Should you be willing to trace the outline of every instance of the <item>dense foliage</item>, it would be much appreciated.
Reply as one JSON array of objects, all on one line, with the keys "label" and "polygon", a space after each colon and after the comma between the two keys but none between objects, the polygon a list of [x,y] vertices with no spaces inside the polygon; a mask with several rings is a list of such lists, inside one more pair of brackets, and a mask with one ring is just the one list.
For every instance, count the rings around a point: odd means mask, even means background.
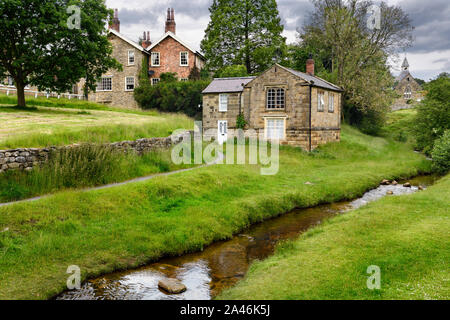
[{"label": "dense foliage", "polygon": [[240,77],[243,77],[248,76],[247,70],[245,66],[243,65],[230,65],[232,66],[227,66],[217,71],[214,75],[215,78]]},{"label": "dense foliage", "polygon": [[445,174],[450,171],[450,130],[446,130],[444,134],[440,138],[436,140],[434,147],[432,151],[433,165],[433,169],[440,174]]},{"label": "dense foliage", "polygon": [[[82,78],[86,79],[86,88],[94,90],[98,78],[110,68],[120,69],[120,64],[111,57],[112,47],[108,40],[106,26],[112,12],[108,10],[103,0],[2,0],[0,7],[0,66],[0,78],[8,75],[12,77],[17,88],[18,106],[25,106],[24,86],[35,85],[42,91],[47,90],[59,92],[71,91],[72,86]],[[76,11],[73,6],[78,7]]]},{"label": "dense foliage", "polygon": [[425,86],[427,93],[426,97],[417,108],[417,116],[414,123],[414,131],[417,143],[417,148],[425,153],[430,154],[434,146],[434,142],[443,135],[445,131],[450,129],[450,77],[447,75],[442,75]]},{"label": "dense foliage", "polygon": [[345,90],[344,99],[343,118],[349,123],[357,126],[366,133],[375,134],[379,133],[389,106],[394,98],[393,83],[387,64],[388,57],[411,42],[411,29],[409,17],[398,6],[389,6],[384,3],[380,3],[381,13],[381,24],[380,29],[367,27],[367,21],[371,1],[355,0],[351,1],[333,0],[313,0],[315,10],[300,32],[298,44],[289,47],[289,57],[286,63],[299,71],[304,71],[307,57],[311,54],[316,61],[316,74],[340,86]]},{"label": "dense foliage", "polygon": [[202,96],[201,92],[209,85],[210,81],[187,81],[183,82],[179,81],[162,82],[153,86],[147,83],[145,83],[136,88],[134,94],[136,100],[141,108],[146,109],[156,109],[163,112],[181,112],[192,117],[199,117],[201,113]]},{"label": "dense foliage", "polygon": [[213,0],[210,10],[211,19],[205,32],[205,36],[201,44],[201,48],[207,60],[207,68],[214,73],[225,66],[234,65],[245,65],[248,75],[264,71],[274,63],[282,61],[286,48],[285,39],[282,35],[283,28],[276,1],[272,0]]}]

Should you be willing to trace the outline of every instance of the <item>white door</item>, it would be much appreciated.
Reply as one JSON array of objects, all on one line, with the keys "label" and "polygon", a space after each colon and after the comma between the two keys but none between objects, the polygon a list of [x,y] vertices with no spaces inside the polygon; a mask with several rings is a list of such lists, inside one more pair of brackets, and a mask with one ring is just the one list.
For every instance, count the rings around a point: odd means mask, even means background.
[{"label": "white door", "polygon": [[266,120],[266,138],[269,140],[282,140],[284,139],[285,131],[285,121],[286,120],[277,118],[269,119],[271,118],[267,119]]},{"label": "white door", "polygon": [[227,121],[225,120],[219,120],[218,123],[218,139],[217,139],[219,144],[223,144],[227,139]]}]

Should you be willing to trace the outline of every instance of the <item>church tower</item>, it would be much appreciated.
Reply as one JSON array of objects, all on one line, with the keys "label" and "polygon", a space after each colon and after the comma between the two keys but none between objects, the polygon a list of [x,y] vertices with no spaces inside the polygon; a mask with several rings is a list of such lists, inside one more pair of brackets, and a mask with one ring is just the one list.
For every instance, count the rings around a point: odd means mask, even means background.
[{"label": "church tower", "polygon": [[405,71],[409,71],[409,63],[406,57],[405,56],[402,66],[402,70]]}]

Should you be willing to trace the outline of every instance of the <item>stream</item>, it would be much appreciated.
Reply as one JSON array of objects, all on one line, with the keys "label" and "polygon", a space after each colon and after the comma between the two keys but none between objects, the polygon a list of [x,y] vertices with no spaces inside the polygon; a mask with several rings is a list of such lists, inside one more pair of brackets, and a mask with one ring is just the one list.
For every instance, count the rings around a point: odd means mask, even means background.
[{"label": "stream", "polygon": [[[335,203],[304,209],[297,209],[277,217],[252,226],[229,240],[215,243],[207,247],[201,252],[189,254],[178,257],[165,258],[138,269],[104,275],[98,278],[89,280],[82,284],[80,290],[67,291],[55,298],[59,300],[177,300],[181,299],[194,300],[209,300],[218,295],[223,289],[231,287],[245,275],[251,263],[256,260],[262,260],[273,254],[276,244],[282,240],[297,238],[303,232],[329,218],[363,206],[369,202],[385,197],[390,190],[395,195],[413,193],[419,190],[419,186],[427,187],[433,184],[438,178],[434,176],[420,176],[406,181],[411,183],[411,188],[403,187],[404,181],[399,181],[399,185],[382,185],[366,193],[362,197],[352,201]],[[182,294],[168,294],[158,288],[158,281],[166,277],[179,279],[188,289]]]}]

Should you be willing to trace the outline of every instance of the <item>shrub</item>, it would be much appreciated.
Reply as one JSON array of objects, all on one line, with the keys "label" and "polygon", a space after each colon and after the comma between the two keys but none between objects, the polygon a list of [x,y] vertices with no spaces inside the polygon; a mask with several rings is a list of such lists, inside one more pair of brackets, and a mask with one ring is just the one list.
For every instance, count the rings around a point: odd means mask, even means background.
[{"label": "shrub", "polygon": [[248,76],[247,69],[244,65],[230,65],[232,66],[228,66],[224,67],[216,72],[214,76],[217,78],[238,77],[243,77]]},{"label": "shrub", "polygon": [[247,123],[245,119],[243,114],[241,113],[237,116],[236,123],[236,128],[239,129],[244,129]]},{"label": "shrub", "polygon": [[431,154],[435,141],[443,135],[446,130],[450,129],[450,77],[441,77],[425,85],[428,92],[424,100],[419,105],[417,109],[417,115],[413,126],[417,144],[417,149],[422,151],[429,155]]},{"label": "shrub", "polygon": [[436,140],[434,147],[432,151],[433,165],[433,169],[438,173],[443,175],[450,171],[450,130],[446,130],[444,134],[440,138]]},{"label": "shrub", "polygon": [[135,91],[135,98],[141,108],[146,109],[156,109],[163,112],[182,112],[191,117],[199,117],[202,111],[199,107],[202,103],[202,96],[201,92],[209,85],[209,81],[189,81],[183,82],[177,81],[175,82],[161,82],[156,85],[145,84],[136,88]]}]

